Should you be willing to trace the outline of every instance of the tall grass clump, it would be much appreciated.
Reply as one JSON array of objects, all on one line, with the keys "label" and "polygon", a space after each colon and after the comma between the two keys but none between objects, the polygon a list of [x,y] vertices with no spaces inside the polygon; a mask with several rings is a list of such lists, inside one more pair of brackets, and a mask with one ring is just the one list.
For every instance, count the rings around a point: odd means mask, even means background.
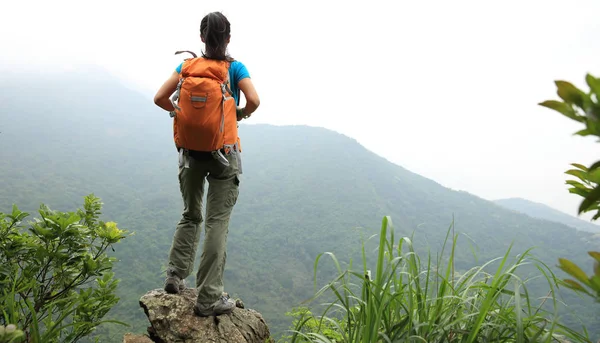
[{"label": "tall grass clump", "polygon": [[[558,282],[551,270],[543,263],[531,256],[528,250],[522,254],[515,255],[509,247],[504,255],[456,275],[454,268],[454,260],[457,236],[453,234],[447,258],[443,257],[453,226],[449,228],[441,251],[433,266],[430,253],[424,262],[415,251],[411,237],[402,237],[396,243],[390,217],[383,217],[374,275],[368,268],[367,256],[364,242],[362,248],[362,265],[359,271],[353,270],[351,262],[348,269],[343,270],[333,253],[320,254],[315,261],[315,284],[319,260],[326,255],[330,256],[338,270],[337,276],[316,292],[311,301],[326,295],[334,300],[323,304],[325,308],[322,315],[315,316],[307,309],[297,312],[289,340],[293,342],[360,342],[364,343],[387,342],[589,342],[588,338],[560,324],[556,311],[558,302],[556,293]],[[537,300],[530,296],[527,288],[529,280],[516,275],[517,270],[526,265],[533,265],[548,285],[548,295]]]}]

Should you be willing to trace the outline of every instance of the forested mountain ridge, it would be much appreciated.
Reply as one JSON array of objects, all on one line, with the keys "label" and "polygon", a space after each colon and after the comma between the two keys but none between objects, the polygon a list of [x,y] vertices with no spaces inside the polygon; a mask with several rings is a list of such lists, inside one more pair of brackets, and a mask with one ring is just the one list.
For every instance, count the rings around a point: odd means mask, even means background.
[{"label": "forested mountain ridge", "polygon": [[493,201],[497,204],[504,207],[530,216],[536,218],[561,223],[577,229],[594,233],[600,233],[600,226],[559,211],[543,204],[519,198],[509,198],[507,199],[500,199]]},{"label": "forested mountain ridge", "polygon": [[[584,266],[589,264],[586,253],[599,245],[592,235],[561,224],[538,220],[506,209],[467,193],[453,191],[390,162],[366,149],[353,139],[324,129],[302,126],[242,125],[240,129],[244,173],[241,178],[240,194],[231,223],[225,280],[227,290],[242,297],[247,305],[261,312],[276,333],[281,333],[290,322],[283,314],[313,294],[312,268],[317,253],[332,251],[342,260],[359,254],[361,238],[377,233],[382,215],[392,215],[397,236],[414,234],[417,246],[430,248],[434,257],[453,218],[460,234],[457,271],[502,255],[514,241],[513,255],[535,246],[534,254],[552,267],[560,256],[569,258]],[[156,108],[150,99],[128,90],[106,77],[97,82],[95,73],[59,75],[37,83],[32,90],[26,76],[0,79],[0,186],[0,211],[8,211],[13,203],[32,212],[42,203],[59,210],[74,210],[85,194],[94,193],[105,202],[104,216],[137,233],[115,247],[119,261],[116,268],[117,276],[122,280],[119,289],[120,303],[110,315],[132,324],[131,331],[145,331],[144,317],[137,305],[138,298],[149,289],[162,287],[165,263],[174,229],[181,212],[181,202],[177,181],[177,158],[171,136],[171,120],[165,112]],[[567,294],[570,307],[587,321],[590,330],[600,333],[598,312],[581,300]],[[477,255],[477,261],[473,260],[471,247]],[[570,246],[563,243],[576,241],[577,245]],[[121,332],[112,332],[118,339]]]}]

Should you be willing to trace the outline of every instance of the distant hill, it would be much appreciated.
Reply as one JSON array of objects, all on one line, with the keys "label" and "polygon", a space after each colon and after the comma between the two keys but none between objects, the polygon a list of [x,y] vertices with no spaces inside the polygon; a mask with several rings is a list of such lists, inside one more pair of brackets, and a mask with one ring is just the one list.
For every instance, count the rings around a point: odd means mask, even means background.
[{"label": "distant hill", "polygon": [[543,204],[520,198],[508,198],[493,201],[497,204],[504,207],[530,216],[536,218],[561,223],[574,228],[585,231],[595,233],[600,233],[600,226],[567,214]]},{"label": "distant hill", "polygon": [[[397,236],[414,234],[415,245],[423,252],[428,247],[435,259],[453,217],[460,237],[455,270],[460,272],[504,254],[511,243],[513,256],[533,247],[538,258],[553,267],[561,256],[589,266],[588,250],[597,249],[600,243],[590,234],[559,223],[540,220],[507,209],[468,193],[454,191],[388,161],[363,147],[355,139],[321,128],[298,126],[249,125],[244,122],[240,126],[243,168],[240,195],[231,221],[225,277],[226,291],[243,298],[246,305],[261,312],[274,332],[281,335],[291,322],[284,314],[313,294],[313,266],[317,254],[328,251],[335,253],[341,262],[351,257],[360,258],[361,239],[377,233],[383,215],[391,215]],[[46,76],[34,75],[0,76],[0,211],[8,211],[14,202],[27,211],[35,211],[41,202],[60,210],[71,210],[80,205],[85,194],[94,193],[105,202],[104,217],[117,221],[120,227],[137,232],[115,248],[119,261],[115,270],[121,281],[118,291],[121,301],[109,315],[133,325],[127,331],[144,332],[146,321],[137,301],[147,290],[162,286],[166,261],[174,230],[182,210],[177,178],[177,157],[172,139],[172,119],[145,97],[94,71],[79,70],[72,73]],[[600,336],[600,313],[585,300],[564,291],[570,309],[560,314],[576,330],[581,330],[571,313],[576,313],[596,336]],[[101,342],[121,340],[123,331],[103,328],[98,332],[106,335]],[[546,289],[529,289],[534,294],[544,296]],[[324,274],[334,267],[324,260]],[[560,277],[565,276],[559,269],[553,268]],[[373,253],[372,246],[367,246],[367,253]]]}]

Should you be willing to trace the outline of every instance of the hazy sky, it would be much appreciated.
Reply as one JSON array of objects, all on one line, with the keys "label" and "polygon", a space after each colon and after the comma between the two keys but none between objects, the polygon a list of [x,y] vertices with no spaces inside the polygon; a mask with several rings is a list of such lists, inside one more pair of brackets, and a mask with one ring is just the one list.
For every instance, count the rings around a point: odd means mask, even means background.
[{"label": "hazy sky", "polygon": [[248,123],[301,124],[325,127],[353,137],[369,149],[391,161],[454,189],[466,190],[484,198],[523,197],[575,214],[580,198],[567,192],[564,173],[571,162],[591,163],[599,157],[596,140],[571,135],[582,127],[536,103],[556,97],[554,79],[565,79],[583,87],[586,72],[600,76],[600,25],[596,25],[600,7],[599,0],[409,1],[134,1],[2,1],[0,5],[0,63],[12,69],[69,67],[82,63],[98,63],[151,96],[183,58],[172,54],[177,50],[193,50],[200,53],[199,22],[208,11],[221,10],[232,22],[232,37],[229,52],[248,67],[261,98],[261,107]]}]

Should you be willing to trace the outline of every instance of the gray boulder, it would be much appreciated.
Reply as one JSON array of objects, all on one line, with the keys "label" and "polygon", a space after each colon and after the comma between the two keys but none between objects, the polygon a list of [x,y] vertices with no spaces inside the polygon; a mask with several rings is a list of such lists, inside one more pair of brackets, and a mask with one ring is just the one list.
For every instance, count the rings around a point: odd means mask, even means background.
[{"label": "gray boulder", "polygon": [[273,342],[270,337],[270,332],[266,323],[261,314],[251,309],[245,309],[241,300],[236,302],[237,306],[231,314],[207,317],[197,317],[192,310],[196,299],[196,289],[188,288],[177,294],[169,294],[161,289],[151,290],[141,297],[140,303],[151,325],[147,330],[151,341],[158,343],[186,343],[207,342],[230,343],[258,343]]}]

